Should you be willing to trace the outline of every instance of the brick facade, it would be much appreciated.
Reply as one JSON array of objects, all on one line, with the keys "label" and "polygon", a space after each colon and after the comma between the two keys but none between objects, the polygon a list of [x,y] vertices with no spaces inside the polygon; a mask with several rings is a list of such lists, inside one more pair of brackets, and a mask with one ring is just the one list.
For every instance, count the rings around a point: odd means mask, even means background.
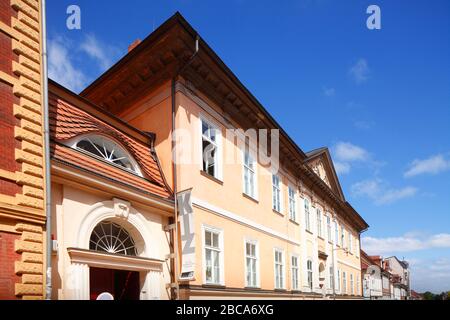
[{"label": "brick facade", "polygon": [[41,31],[40,12],[41,4],[39,0],[0,0],[0,169],[0,299],[42,299],[44,292],[44,249],[43,242],[45,233],[44,190],[44,159],[42,127]]}]

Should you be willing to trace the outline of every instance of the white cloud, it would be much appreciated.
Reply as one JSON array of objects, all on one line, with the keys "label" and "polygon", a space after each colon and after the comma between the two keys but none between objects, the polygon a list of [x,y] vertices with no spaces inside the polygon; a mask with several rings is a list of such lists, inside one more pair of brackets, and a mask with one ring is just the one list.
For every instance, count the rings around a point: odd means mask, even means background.
[{"label": "white cloud", "polygon": [[336,92],[335,88],[324,88],[323,91],[324,95],[328,97],[333,96],[334,96]]},{"label": "white cloud", "polygon": [[366,60],[362,58],[361,58],[350,68],[349,73],[354,79],[357,84],[359,84],[365,82],[369,77],[370,70],[368,66],[368,64]]},{"label": "white cloud", "polygon": [[[450,280],[450,257],[443,255],[443,251],[437,251],[438,258],[430,257],[430,253],[434,249],[450,248],[450,234],[446,233],[434,234],[425,234],[421,232],[410,232],[401,236],[381,238],[371,237],[362,237],[361,248],[370,255],[381,255],[385,257],[395,255],[402,259],[407,255],[406,259],[409,263],[411,272],[411,288],[419,292],[431,291],[437,293],[449,290]],[[425,251],[426,259],[418,258],[419,255],[423,256]]]},{"label": "white cloud", "polygon": [[99,63],[100,68],[104,71],[112,65],[112,59],[118,55],[119,51],[117,48],[101,43],[93,34],[90,34],[85,37],[79,48],[89,56],[94,59]]},{"label": "white cloud", "polygon": [[410,167],[404,174],[405,177],[411,177],[416,176],[422,174],[437,174],[445,171],[450,169],[450,160],[445,159],[443,155],[436,155],[429,158],[421,160],[417,159],[413,161],[410,165]]},{"label": "white cloud", "polygon": [[350,172],[350,164],[343,162],[336,161],[335,163],[334,161],[334,166],[337,174],[346,174]]},{"label": "white cloud", "polygon": [[365,196],[373,200],[375,204],[380,205],[390,204],[402,199],[408,198],[413,196],[417,194],[418,189],[414,187],[409,186],[397,189],[388,187],[390,186],[380,179],[369,179],[352,184],[351,191],[354,196]]},{"label": "white cloud", "polygon": [[411,272],[411,287],[415,290],[419,292],[432,291],[430,292],[439,293],[449,290],[450,280],[450,259],[447,257],[435,259],[409,259]]},{"label": "white cloud", "polygon": [[366,162],[370,160],[370,153],[363,148],[348,142],[341,142],[336,143],[332,149],[333,156],[335,160],[334,165],[337,173],[342,175],[350,172],[352,163],[357,162]]},{"label": "white cloud", "polygon": [[369,153],[364,149],[358,146],[352,144],[348,142],[338,142],[335,146],[335,154],[336,158],[340,161],[350,162],[355,161],[364,161],[369,159]]},{"label": "white cloud", "polygon": [[[88,35],[84,37],[80,44],[76,46],[68,39],[58,35],[48,40],[48,67],[49,77],[64,86],[75,92],[81,91],[91,79],[89,77],[97,77],[99,71],[104,72],[120,54],[120,51],[115,47],[101,43],[94,35]],[[94,69],[89,65],[91,69],[87,69],[86,64],[90,60],[94,61]],[[82,64],[78,63],[81,61],[85,62]]]},{"label": "white cloud", "polygon": [[78,92],[86,85],[87,81],[86,77],[81,70],[81,69],[74,66],[69,52],[68,41],[60,37],[57,37],[48,41],[48,73],[50,78],[73,91]]},{"label": "white cloud", "polygon": [[437,248],[450,248],[450,234],[444,233],[427,236],[414,236],[414,234],[407,234],[397,237],[378,238],[372,237],[362,237],[362,246],[365,251],[370,254],[392,255],[402,253]]}]

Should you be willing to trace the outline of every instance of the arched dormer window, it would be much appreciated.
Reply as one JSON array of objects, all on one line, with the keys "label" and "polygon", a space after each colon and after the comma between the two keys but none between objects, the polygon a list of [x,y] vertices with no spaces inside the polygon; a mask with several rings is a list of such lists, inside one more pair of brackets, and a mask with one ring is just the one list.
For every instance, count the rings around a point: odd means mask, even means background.
[{"label": "arched dormer window", "polygon": [[95,157],[120,167],[137,175],[142,176],[141,171],[137,163],[133,158],[126,150],[113,140],[101,135],[85,135],[74,140],[70,145],[71,147],[87,153]]}]

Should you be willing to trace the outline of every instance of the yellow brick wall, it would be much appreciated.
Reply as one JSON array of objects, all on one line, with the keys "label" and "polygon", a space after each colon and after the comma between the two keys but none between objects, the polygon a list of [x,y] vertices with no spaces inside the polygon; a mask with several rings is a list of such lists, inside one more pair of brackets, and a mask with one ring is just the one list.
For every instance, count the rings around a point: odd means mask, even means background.
[{"label": "yellow brick wall", "polygon": [[0,80],[12,86],[14,95],[19,98],[18,103],[14,105],[13,114],[19,120],[14,130],[14,137],[18,142],[15,151],[15,160],[22,165],[20,171],[11,172],[0,169],[0,178],[13,182],[21,186],[22,192],[13,196],[4,195],[0,194],[0,216],[6,218],[15,223],[15,232],[20,234],[20,239],[15,241],[15,251],[21,255],[21,260],[15,262],[14,268],[17,275],[21,276],[21,283],[15,283],[15,293],[17,297],[24,299],[40,299],[44,298],[45,262],[45,221],[44,200],[45,196],[43,135],[42,104],[41,23],[40,18],[41,0],[5,0],[10,2],[11,7],[18,14],[11,17],[10,24],[0,22],[0,31],[11,38],[12,49],[18,56],[18,61],[11,61],[12,75],[0,71]]}]

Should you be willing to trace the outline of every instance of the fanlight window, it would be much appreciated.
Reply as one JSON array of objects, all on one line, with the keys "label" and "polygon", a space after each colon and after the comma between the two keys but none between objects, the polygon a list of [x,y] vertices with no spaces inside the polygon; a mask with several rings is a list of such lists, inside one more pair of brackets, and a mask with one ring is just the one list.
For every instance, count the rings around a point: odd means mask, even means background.
[{"label": "fanlight window", "polygon": [[133,239],[129,233],[121,226],[113,222],[109,221],[105,221],[98,224],[94,229],[91,235],[90,240],[90,250],[102,251],[114,254],[120,254],[132,256],[136,256],[137,252],[135,244]]},{"label": "fanlight window", "polygon": [[141,173],[134,159],[121,147],[113,141],[101,136],[87,136],[89,137],[84,137],[75,144],[75,148],[83,150],[93,155],[113,164],[135,173],[141,176]]}]

